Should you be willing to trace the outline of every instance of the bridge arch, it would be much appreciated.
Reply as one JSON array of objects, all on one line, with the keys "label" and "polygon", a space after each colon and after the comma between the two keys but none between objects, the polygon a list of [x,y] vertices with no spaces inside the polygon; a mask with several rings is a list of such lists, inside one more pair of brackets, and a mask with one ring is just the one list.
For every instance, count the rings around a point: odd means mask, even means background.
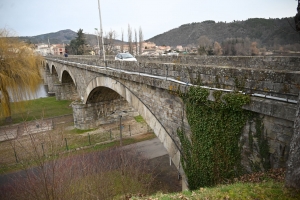
[{"label": "bridge arch", "polygon": [[44,62],[44,67],[45,69],[50,71],[49,63],[47,62],[48,61]]},{"label": "bridge arch", "polygon": [[58,82],[58,75],[57,71],[59,68],[57,70],[56,64],[55,66],[53,62],[50,62],[46,61],[45,64],[45,72],[44,77],[45,81],[45,85],[47,85],[48,94],[51,95],[58,93],[54,85]]},{"label": "bridge arch", "polygon": [[130,89],[120,82],[116,80],[106,76],[100,76],[102,77],[97,77],[91,80],[88,85],[85,92],[83,99],[83,104],[89,104],[89,99],[94,90],[99,87],[103,87],[108,88],[114,91],[124,98],[128,103],[132,107],[142,116],[147,123],[152,129],[164,146],[173,162],[178,170],[182,173],[184,173],[180,167],[180,149],[175,142],[164,126],[147,106],[143,101],[143,100],[136,96]]},{"label": "bridge arch", "polygon": [[86,104],[93,103],[101,102],[106,101],[111,101],[120,99],[120,95],[115,91],[107,87],[103,86],[99,87],[97,87],[93,89],[90,93],[88,98],[86,102]]},{"label": "bridge arch", "polygon": [[60,75],[59,76],[59,80],[61,83],[66,82],[64,81],[70,82],[69,78],[71,78],[76,88],[77,85],[76,80],[72,72],[64,65],[61,69]]},{"label": "bridge arch", "polygon": [[50,66],[50,74],[52,74],[56,72],[57,74],[57,68],[54,64],[50,64],[51,68]]}]

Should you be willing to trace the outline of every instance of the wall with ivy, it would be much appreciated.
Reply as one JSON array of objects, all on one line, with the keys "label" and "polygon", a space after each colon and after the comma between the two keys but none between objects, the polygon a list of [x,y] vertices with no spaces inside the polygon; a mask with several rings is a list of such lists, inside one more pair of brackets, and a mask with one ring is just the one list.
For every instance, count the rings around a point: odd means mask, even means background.
[{"label": "wall with ivy", "polygon": [[242,148],[242,165],[246,172],[262,171],[266,170],[270,168],[285,168],[288,159],[289,153],[290,143],[293,132],[293,121],[291,121],[274,117],[255,113],[252,113],[250,118],[247,121],[244,127],[240,141]]},{"label": "wall with ivy", "polygon": [[[181,162],[188,180],[189,188],[194,189],[205,186],[211,186],[233,178],[245,173],[268,170],[272,167],[280,167],[280,162],[276,162],[278,166],[272,165],[272,158],[282,160],[284,165],[287,157],[286,152],[279,152],[280,156],[276,154],[278,142],[273,144],[272,133],[273,126],[278,127],[274,121],[276,119],[249,111],[243,109],[242,106],[250,102],[250,97],[239,93],[224,93],[217,91],[213,92],[214,101],[208,100],[210,91],[199,87],[190,87],[188,91],[180,95],[184,102],[188,121],[191,128],[191,134],[186,134],[184,129],[178,129],[177,133],[180,139],[182,150]],[[282,143],[282,146],[288,147]],[[276,149],[273,152],[272,148]]]}]

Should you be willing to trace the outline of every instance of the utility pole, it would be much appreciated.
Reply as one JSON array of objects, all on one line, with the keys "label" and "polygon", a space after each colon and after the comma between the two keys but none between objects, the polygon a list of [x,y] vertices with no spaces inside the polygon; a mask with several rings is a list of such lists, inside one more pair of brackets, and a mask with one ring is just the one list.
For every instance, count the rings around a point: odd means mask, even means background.
[{"label": "utility pole", "polygon": [[51,56],[51,50],[49,38],[48,36],[48,45],[49,53]]},{"label": "utility pole", "polygon": [[105,63],[105,52],[103,38],[102,22],[101,15],[100,4],[100,0],[98,0],[98,7],[99,13],[100,25],[100,29],[101,35],[102,43],[103,57]]},{"label": "utility pole", "polygon": [[98,49],[99,49],[98,52],[100,58],[100,49],[99,36],[99,32],[97,28],[94,29],[97,31],[97,35]]}]

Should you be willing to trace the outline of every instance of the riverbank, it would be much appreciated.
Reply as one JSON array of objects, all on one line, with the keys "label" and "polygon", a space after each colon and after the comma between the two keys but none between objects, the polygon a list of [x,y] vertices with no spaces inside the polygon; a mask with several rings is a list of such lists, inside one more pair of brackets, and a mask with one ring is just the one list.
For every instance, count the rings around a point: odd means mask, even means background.
[{"label": "riverbank", "polygon": [[12,102],[11,105],[12,112],[11,119],[12,117],[12,122],[8,123],[5,121],[5,118],[2,112],[0,110],[0,127],[5,126],[7,126],[24,122],[49,118],[66,115],[70,115],[74,113],[73,112],[71,105],[72,101],[68,100],[64,100],[58,101],[57,102],[56,97],[44,97],[46,98],[42,98],[31,100],[20,102]]},{"label": "riverbank", "polygon": [[66,115],[54,117],[43,119],[36,120],[25,122],[18,123],[10,125],[0,126],[0,142],[13,139],[17,139],[22,136],[25,135],[38,133],[53,130],[55,126],[61,125],[62,124],[73,123],[73,115],[71,114],[67,114],[69,115]]}]

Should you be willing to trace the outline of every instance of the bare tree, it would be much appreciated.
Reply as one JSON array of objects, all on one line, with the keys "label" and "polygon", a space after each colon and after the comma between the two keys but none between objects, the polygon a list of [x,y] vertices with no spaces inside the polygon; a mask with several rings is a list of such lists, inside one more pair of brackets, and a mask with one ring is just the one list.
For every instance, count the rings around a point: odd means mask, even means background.
[{"label": "bare tree", "polygon": [[138,46],[137,33],[136,29],[134,30],[135,36],[135,42],[134,40],[135,44],[135,55],[138,55]]},{"label": "bare tree", "polygon": [[0,187],[0,199],[21,199],[19,200],[44,199],[50,200],[57,199],[112,199],[117,196],[121,197],[125,200],[125,195],[131,193],[140,193],[147,194],[154,179],[154,173],[149,168],[149,161],[140,156],[133,146],[129,148],[118,148],[75,156],[68,156],[60,153],[64,145],[64,137],[63,132],[57,134],[52,132],[46,133],[42,135],[34,134],[29,134],[27,141],[16,139],[16,141],[11,140],[11,146],[13,151],[18,159],[19,164],[23,167],[22,173],[15,173],[5,187],[5,189]]},{"label": "bare tree", "polygon": [[259,55],[259,49],[257,47],[257,42],[252,42],[251,45],[251,55],[255,56],[253,55]]},{"label": "bare tree", "polygon": [[115,40],[117,36],[116,37],[116,32],[112,30],[111,30],[105,35],[104,39],[105,47],[106,54],[108,55],[113,53],[115,46]]},{"label": "bare tree", "polygon": [[223,53],[223,51],[221,45],[217,42],[215,42],[214,45],[214,55],[222,55]]},{"label": "bare tree", "polygon": [[121,51],[123,54],[124,50],[124,31],[125,30],[121,29],[121,42],[122,40],[121,47]]},{"label": "bare tree", "polygon": [[139,54],[140,56],[143,52],[142,53],[143,49],[143,35],[141,27],[139,29]]},{"label": "bare tree", "polygon": [[200,38],[198,40],[199,48],[198,50],[199,54],[209,54],[209,50],[212,49],[212,41],[206,36],[200,36]]},{"label": "bare tree", "polygon": [[243,38],[228,38],[222,43],[223,53],[225,55],[234,55],[232,56],[239,55],[251,55],[251,51],[250,47],[251,43],[249,38],[241,39]]},{"label": "bare tree", "polygon": [[129,24],[128,25],[128,49],[129,53],[133,54],[133,48],[132,45],[133,47],[132,42],[132,30]]}]

